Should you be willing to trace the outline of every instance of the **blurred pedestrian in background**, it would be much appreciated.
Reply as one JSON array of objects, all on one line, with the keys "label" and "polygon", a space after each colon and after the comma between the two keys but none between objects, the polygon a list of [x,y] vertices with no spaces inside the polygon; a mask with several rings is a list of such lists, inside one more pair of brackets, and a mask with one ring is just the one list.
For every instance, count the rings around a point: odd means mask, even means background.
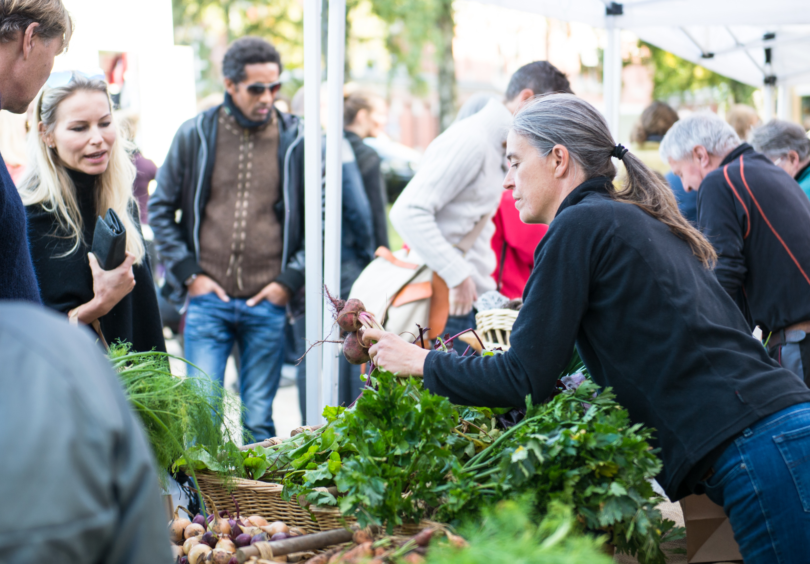
[{"label": "blurred pedestrian in background", "polygon": [[469,252],[464,254],[454,246],[475,230],[480,221],[487,221],[498,208],[502,195],[502,181],[507,169],[504,157],[504,145],[514,112],[526,101],[536,95],[551,92],[571,92],[570,85],[564,74],[545,60],[523,65],[511,78],[503,102],[492,100],[480,111],[455,123],[431,143],[426,152],[416,175],[397,200],[391,211],[391,221],[406,243],[450,287],[450,315],[444,332],[452,335],[475,326],[473,304],[479,295],[496,288],[496,281],[491,277],[497,266],[491,243],[495,227],[490,223],[483,228]]},{"label": "blurred pedestrian in background", "polygon": [[40,307],[19,303],[0,303],[0,366],[4,367],[0,383],[0,447],[5,462],[0,469],[0,493],[6,510],[0,517],[0,561],[24,564],[44,563],[79,564],[169,563],[172,556],[166,530],[166,512],[162,504],[153,455],[140,422],[135,418],[119,381],[108,361],[85,335],[69,327],[66,321]]},{"label": "blurred pedestrian in background", "polygon": [[[34,117],[34,128],[29,137],[29,167],[19,189],[27,214],[31,252],[44,304],[83,324],[91,325],[110,343],[119,340],[131,343],[135,351],[166,350],[151,271],[138,219],[137,204],[131,191],[136,171],[129,158],[126,139],[120,134],[112,113],[112,103],[102,76],[89,77],[77,72],[64,71],[53,74],[37,99]],[[91,250],[98,216],[105,216],[108,209],[114,209],[126,230],[126,258],[121,265],[110,271],[103,270]]]},{"label": "blurred pedestrian in background", "polygon": [[676,123],[664,138],[660,150],[688,190],[698,190],[698,226],[712,244],[718,256],[714,272],[719,282],[744,313],[752,330],[756,324],[761,328],[771,356],[783,366],[810,383],[810,320],[810,228],[810,202],[795,180],[746,143],[742,143],[732,128],[716,115],[705,113],[691,116]]},{"label": "blurred pedestrian in background", "polygon": [[678,203],[679,210],[689,222],[696,226],[697,206],[697,191],[686,192],[680,178],[671,171],[669,164],[663,161],[659,153],[660,143],[667,132],[679,119],[678,114],[668,105],[659,101],[655,101],[645,109],[631,132],[631,139],[634,154],[651,169],[661,174],[670,185]]},{"label": "blurred pedestrian in background", "polygon": [[133,187],[133,192],[140,211],[140,221],[142,225],[148,224],[148,214],[149,184],[156,178],[157,168],[155,163],[143,156],[135,141],[137,136],[140,117],[137,113],[130,111],[123,111],[116,114],[116,118],[121,125],[122,132],[130,144],[131,158],[136,170],[136,176]]},{"label": "blurred pedestrian in background", "polygon": [[[496,266],[492,276],[496,283],[496,290],[510,299],[521,298],[526,284],[534,266],[534,251],[549,227],[545,224],[527,224],[520,221],[520,215],[515,206],[515,200],[510,190],[504,190],[497,210],[493,218],[495,229],[491,241],[491,246],[496,258]],[[457,115],[456,122],[469,117],[477,113],[496,97],[490,93],[475,93],[462,106]]]},{"label": "blurred pedestrian in background", "polygon": [[[0,0],[0,108],[16,114],[23,114],[49,76],[55,56],[67,48],[72,32],[72,21],[61,0]],[[0,299],[27,300],[40,303],[40,296],[26,236],[26,217],[24,207],[4,161],[0,156],[0,273]]]},{"label": "blurred pedestrian in background", "polygon": [[245,409],[243,420],[244,433],[259,441],[276,436],[271,407],[280,382],[288,304],[304,284],[303,129],[297,117],[278,111],[274,106],[282,65],[279,53],[269,42],[252,36],[236,40],[224,55],[223,72],[226,91],[224,103],[208,110],[182,125],[158,174],[157,187],[149,202],[150,221],[158,252],[165,264],[168,296],[180,308],[188,298],[185,332],[185,357],[222,385],[226,364],[235,342],[238,347],[240,396]]},{"label": "blurred pedestrian in background", "polygon": [[388,109],[385,100],[381,97],[369,92],[357,91],[346,96],[344,102],[344,122],[345,136],[354,152],[365,190],[370,205],[374,231],[374,248],[382,246],[389,248],[385,185],[380,166],[382,161],[375,150],[362,141],[370,137],[375,138],[383,134],[388,120]]},{"label": "blurred pedestrian in background", "polygon": [[754,108],[748,105],[742,104],[736,104],[731,106],[729,110],[726,114],[726,120],[732,127],[742,141],[748,141],[752,130],[759,124],[760,120]]},{"label": "blurred pedestrian in background", "polygon": [[752,137],[752,144],[755,150],[765,155],[797,181],[802,190],[810,197],[810,142],[804,129],[800,126],[790,122],[779,120],[772,120],[766,124],[754,130]]},{"label": "blurred pedestrian in background", "polygon": [[13,182],[18,184],[23,175],[27,161],[26,148],[26,115],[21,115],[2,110],[0,114],[0,152]]}]

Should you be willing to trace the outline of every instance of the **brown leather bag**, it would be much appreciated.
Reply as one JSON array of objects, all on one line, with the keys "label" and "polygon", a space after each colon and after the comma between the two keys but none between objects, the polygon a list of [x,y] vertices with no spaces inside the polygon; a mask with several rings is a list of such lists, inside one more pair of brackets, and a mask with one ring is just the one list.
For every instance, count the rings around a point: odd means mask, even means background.
[{"label": "brown leather bag", "polygon": [[[415,339],[419,334],[418,326],[429,328],[428,337],[434,339],[441,335],[445,328],[449,312],[449,290],[444,280],[424,263],[415,251],[406,249],[393,252],[384,247],[379,247],[375,254],[377,258],[364,269],[353,286],[349,297],[360,299],[387,331]],[[478,221],[471,232],[454,246],[465,254],[469,251],[491,218],[489,213]]]}]

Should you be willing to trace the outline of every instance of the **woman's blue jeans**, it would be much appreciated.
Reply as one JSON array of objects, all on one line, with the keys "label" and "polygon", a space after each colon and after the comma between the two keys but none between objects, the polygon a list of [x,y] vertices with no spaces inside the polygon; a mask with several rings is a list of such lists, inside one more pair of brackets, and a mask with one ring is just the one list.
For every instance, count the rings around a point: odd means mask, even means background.
[{"label": "woman's blue jeans", "polygon": [[704,483],[708,497],[723,507],[728,517],[745,564],[807,564],[810,560],[810,403],[802,403],[785,409],[763,419],[744,431],[726,450],[714,466],[715,473]]},{"label": "woman's blue jeans", "polygon": [[[284,356],[286,317],[286,310],[265,300],[252,307],[247,306],[245,299],[231,298],[230,302],[224,302],[214,293],[190,298],[187,313],[184,340],[186,358],[201,369],[216,382],[223,385],[226,362],[236,342],[240,356],[240,368],[239,381],[241,402],[245,409],[242,422],[244,431],[257,442],[275,436],[276,432],[272,417],[272,404],[279,386]],[[190,368],[189,375],[198,376],[199,372]]]}]

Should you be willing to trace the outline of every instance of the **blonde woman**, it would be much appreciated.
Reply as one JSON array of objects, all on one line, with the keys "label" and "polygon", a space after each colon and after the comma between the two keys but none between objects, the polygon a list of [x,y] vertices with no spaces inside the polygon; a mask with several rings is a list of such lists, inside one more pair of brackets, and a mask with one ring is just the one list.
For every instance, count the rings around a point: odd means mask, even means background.
[{"label": "blonde woman", "polygon": [[[99,329],[109,344],[118,340],[131,343],[136,351],[166,350],[156,296],[138,219],[138,208],[132,194],[132,185],[136,174],[113,116],[106,84],[101,77],[88,77],[79,73],[54,73],[37,99],[34,115],[35,133],[29,136],[29,168],[19,187],[20,195],[26,207],[30,247],[43,303],[84,324],[101,323]],[[116,269],[104,272],[90,251],[97,217],[104,216],[109,208],[115,210],[127,230],[126,261]]]}]

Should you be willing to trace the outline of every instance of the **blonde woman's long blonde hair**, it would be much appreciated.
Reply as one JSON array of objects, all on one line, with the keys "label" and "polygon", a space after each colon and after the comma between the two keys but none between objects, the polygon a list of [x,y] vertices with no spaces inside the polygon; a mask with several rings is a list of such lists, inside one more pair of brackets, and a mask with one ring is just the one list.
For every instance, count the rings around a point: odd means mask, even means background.
[{"label": "blonde woman's long blonde hair", "polygon": [[[73,246],[63,257],[76,251],[82,241],[83,222],[77,201],[75,186],[57,153],[48,147],[44,137],[55,129],[58,108],[61,103],[78,92],[102,92],[107,98],[112,112],[112,105],[105,81],[90,79],[75,72],[70,83],[64,86],[53,88],[44,87],[35,101],[34,124],[28,140],[28,168],[19,186],[19,193],[25,206],[40,204],[47,211],[56,215],[59,228],[73,240]],[[133,195],[133,185],[136,175],[136,170],[130,159],[128,142],[113,117],[112,126],[116,128],[117,137],[110,150],[110,158],[107,168],[97,179],[96,214],[103,216],[108,208],[112,208],[120,218],[127,232],[126,250],[136,257],[135,264],[141,264],[146,251],[139,232],[132,218],[131,211],[139,209]],[[45,131],[40,134],[40,123]]]}]

